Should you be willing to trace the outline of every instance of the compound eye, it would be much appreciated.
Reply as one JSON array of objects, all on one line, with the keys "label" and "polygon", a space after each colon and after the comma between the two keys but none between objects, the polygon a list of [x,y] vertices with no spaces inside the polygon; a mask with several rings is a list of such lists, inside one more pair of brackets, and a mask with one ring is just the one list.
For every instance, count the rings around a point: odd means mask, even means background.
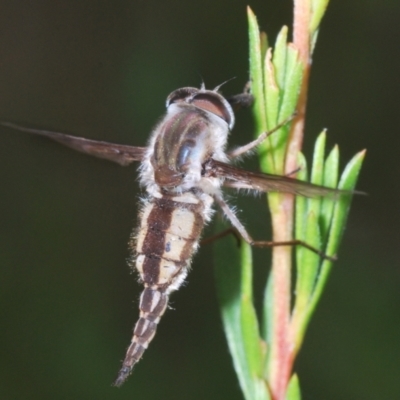
[{"label": "compound eye", "polygon": [[233,114],[230,108],[229,104],[222,102],[220,98],[216,96],[212,93],[198,93],[193,99],[191,103],[196,106],[204,110],[212,113],[223,119],[230,127],[232,124],[233,118]]},{"label": "compound eye", "polygon": [[190,98],[199,91],[199,89],[190,87],[186,87],[175,90],[167,97],[166,103],[166,107],[167,107],[171,104],[179,102],[188,102],[189,97]]}]

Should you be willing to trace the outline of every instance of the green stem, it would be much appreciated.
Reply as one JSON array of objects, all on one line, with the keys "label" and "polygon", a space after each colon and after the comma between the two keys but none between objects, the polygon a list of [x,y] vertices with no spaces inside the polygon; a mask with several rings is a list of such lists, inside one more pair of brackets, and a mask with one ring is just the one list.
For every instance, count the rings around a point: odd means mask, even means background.
[{"label": "green stem", "polygon": [[[295,350],[294,339],[290,332],[291,277],[292,263],[292,250],[289,246],[273,248],[272,263],[273,297],[274,298],[272,320],[271,348],[268,379],[270,386],[273,400],[284,400],[295,356]],[[284,171],[288,174],[297,168],[298,154],[302,145],[305,120],[305,115],[308,87],[308,80],[310,69],[310,46],[309,27],[311,16],[311,9],[310,0],[294,0],[294,45],[299,52],[300,60],[304,63],[302,84],[297,107],[297,115],[292,125],[286,152]],[[273,236],[273,241],[289,241],[293,239],[294,200],[292,195],[275,195],[269,195],[269,204],[272,216]]]}]

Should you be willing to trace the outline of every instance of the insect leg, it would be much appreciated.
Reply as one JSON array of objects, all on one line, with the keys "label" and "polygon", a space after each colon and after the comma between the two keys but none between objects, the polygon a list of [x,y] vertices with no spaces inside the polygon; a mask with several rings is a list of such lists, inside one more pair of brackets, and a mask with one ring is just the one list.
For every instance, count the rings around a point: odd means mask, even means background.
[{"label": "insect leg", "polygon": [[250,107],[253,103],[254,101],[254,97],[250,94],[245,92],[229,97],[227,100],[235,112],[239,111],[241,109]]},{"label": "insect leg", "polygon": [[336,256],[329,256],[325,254],[318,249],[301,240],[297,239],[286,241],[279,242],[269,241],[255,241],[249,234],[246,229],[236,216],[234,212],[230,209],[227,203],[219,196],[214,196],[215,200],[238,233],[242,238],[244,240],[249,244],[256,247],[264,247],[287,246],[295,246],[299,245],[304,247],[317,254],[322,258],[331,261],[335,261],[337,260]]},{"label": "insect leg", "polygon": [[296,114],[294,113],[284,120],[271,130],[267,132],[265,132],[259,135],[258,138],[252,141],[245,145],[239,147],[229,152],[228,153],[228,157],[231,158],[235,158],[246,153],[247,153],[253,149],[258,146],[269,136],[284,126],[294,118]]},{"label": "insect leg", "polygon": [[250,90],[250,82],[251,81],[247,82],[244,88],[242,93],[228,97],[227,100],[235,112],[239,111],[239,110],[244,108],[248,108],[252,105],[254,101],[254,97],[251,95]]},{"label": "insect leg", "polygon": [[219,239],[229,235],[232,234],[236,238],[238,247],[240,247],[241,241],[241,237],[240,235],[235,228],[231,227],[229,228],[211,236],[204,239],[200,242],[201,246],[209,244]]}]

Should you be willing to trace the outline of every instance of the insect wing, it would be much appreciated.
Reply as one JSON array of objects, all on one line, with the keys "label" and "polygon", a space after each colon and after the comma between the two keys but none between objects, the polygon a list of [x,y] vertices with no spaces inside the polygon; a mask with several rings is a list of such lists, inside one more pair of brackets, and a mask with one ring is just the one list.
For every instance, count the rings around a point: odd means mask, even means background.
[{"label": "insect wing", "polygon": [[80,152],[111,161],[115,162],[125,167],[135,161],[142,161],[146,148],[142,147],[137,147],[126,145],[122,145],[88,139],[50,131],[27,128],[8,122],[1,122],[1,125],[17,130],[47,137],[62,144]]},{"label": "insect wing", "polygon": [[321,196],[336,197],[340,195],[347,194],[362,193],[335,189],[316,185],[291,178],[283,176],[268,174],[252,172],[221,162],[214,160],[210,160],[206,168],[211,175],[215,175],[225,179],[224,186],[239,189],[255,190],[265,192],[280,192],[309,197],[316,197]]}]

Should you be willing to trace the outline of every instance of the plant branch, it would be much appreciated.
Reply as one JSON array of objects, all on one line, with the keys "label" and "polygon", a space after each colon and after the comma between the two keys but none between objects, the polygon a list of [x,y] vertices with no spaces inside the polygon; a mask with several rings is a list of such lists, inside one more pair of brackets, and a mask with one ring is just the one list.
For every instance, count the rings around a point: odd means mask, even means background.
[{"label": "plant branch", "polygon": [[[271,389],[273,399],[279,400],[285,398],[287,388],[295,356],[295,346],[289,329],[291,296],[291,247],[273,248],[272,267],[273,293],[274,299],[271,344],[271,361],[269,365],[269,375],[268,379]],[[287,145],[284,169],[286,174],[298,168],[297,162],[298,154],[302,146],[304,131],[306,105],[308,88],[308,80],[310,69],[310,56],[309,52],[310,46],[309,28],[311,9],[309,0],[294,0],[294,31],[293,35],[294,47],[298,51],[300,60],[303,64],[303,78],[297,108],[297,114],[292,124]],[[272,216],[273,234],[273,241],[293,240],[294,198],[291,194],[278,195],[278,202],[274,204],[270,198],[270,204]]]}]

